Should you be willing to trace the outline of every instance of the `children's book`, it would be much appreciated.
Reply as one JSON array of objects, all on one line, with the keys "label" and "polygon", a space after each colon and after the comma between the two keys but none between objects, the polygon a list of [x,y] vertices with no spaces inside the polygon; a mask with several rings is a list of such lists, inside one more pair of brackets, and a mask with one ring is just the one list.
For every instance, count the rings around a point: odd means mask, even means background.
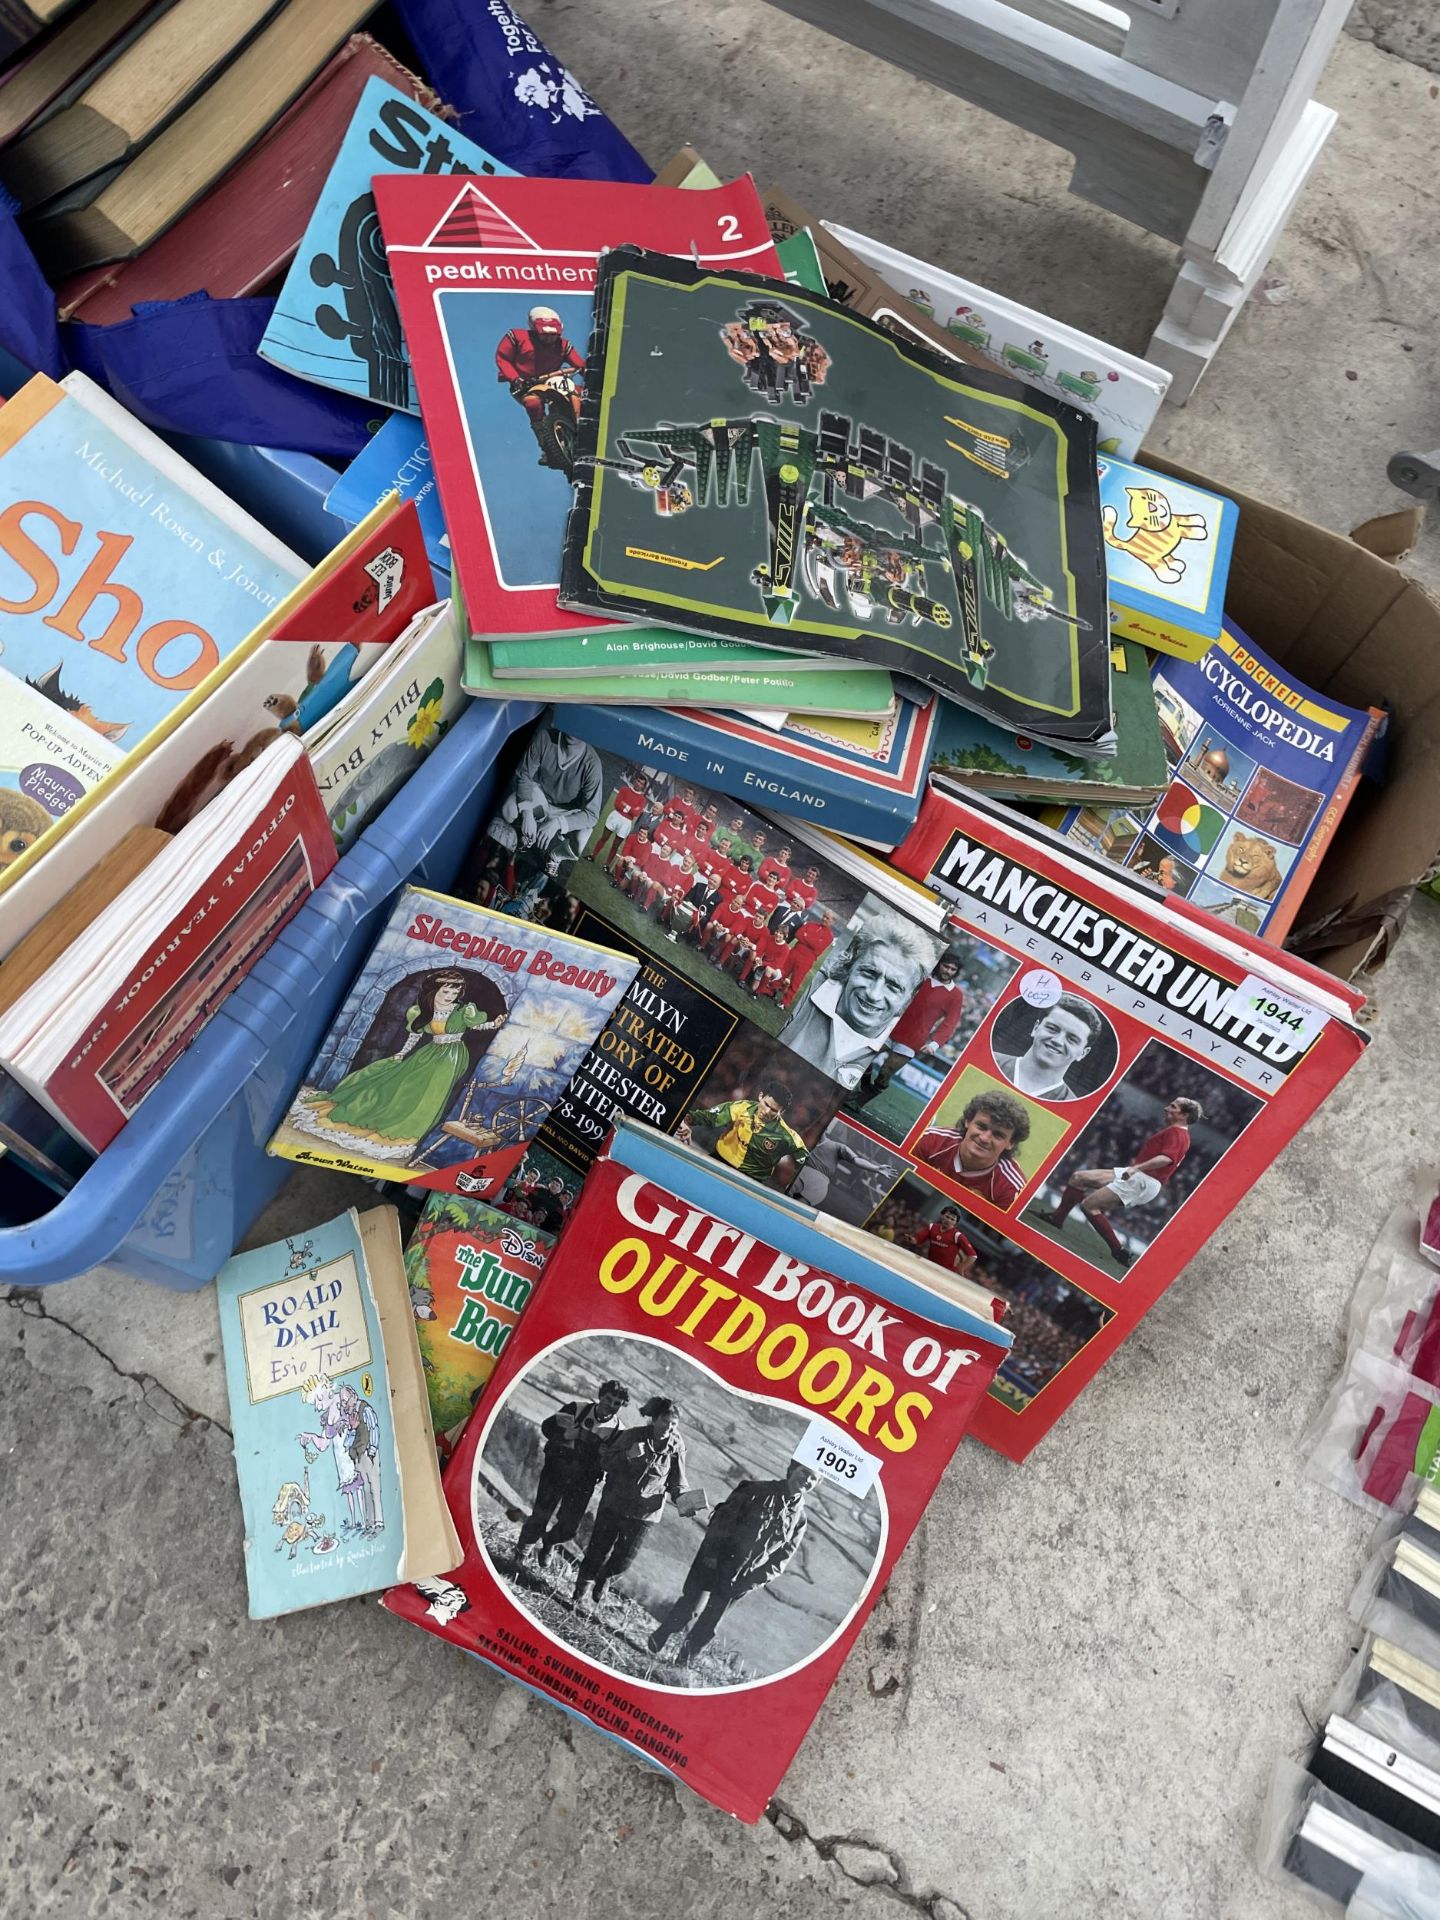
[{"label": "children's book", "polygon": [[281,734],[297,734],[383,654],[385,645],[404,629],[414,609],[412,583],[425,582],[421,606],[434,594],[411,508],[377,509],[236,645],[218,667],[127,755],[124,764],[62,813],[41,841],[0,870],[0,951],[8,951],[74,890],[139,825],[182,826]]},{"label": "children's book", "polygon": [[46,678],[28,681],[0,666],[0,867],[8,866],[48,831],[54,821],[107,776],[125,758],[122,748],[48,695]]},{"label": "children's book", "polygon": [[993,792],[1029,801],[1123,803],[1148,807],[1168,785],[1169,776],[1146,653],[1139,645],[1117,640],[1111,645],[1111,675],[1115,752],[1106,758],[1065,753],[1027,735],[1007,733],[950,701],[940,703],[930,770],[981,791]]},{"label": "children's book", "polygon": [[1008,1343],[990,1295],[901,1254],[830,1233],[827,1222],[728,1178],[646,1129],[625,1129],[587,1178],[581,1199],[444,1478],[465,1557],[446,1583],[396,1585],[383,1604],[595,1725],[715,1804],[749,1822],[759,1820],[951,1459]]},{"label": "children's book", "polygon": [[244,1546],[250,1617],[259,1620],[372,1592],[395,1581],[438,1577],[456,1566],[462,1551],[441,1490],[394,1207],[344,1215],[285,1240],[233,1256],[216,1279],[237,1474],[244,1516]]},{"label": "children's book", "polygon": [[442,591],[446,590],[454,566],[429,450],[422,427],[407,415],[395,414],[388,417],[337,480],[325,498],[325,509],[349,528],[356,525],[391,493],[415,504],[424,536],[425,546]]},{"label": "children's book", "polygon": [[[596,625],[559,612],[556,596],[574,464],[576,420],[584,387],[597,256],[621,237],[719,265],[737,264],[778,278],[781,270],[750,178],[704,191],[567,180],[465,181],[381,177],[374,187],[402,321],[414,358],[419,395],[471,631],[488,639],[579,632]],[[645,481],[642,462],[633,476],[662,513],[680,505],[681,493]]]},{"label": "children's book", "polygon": [[[628,954],[523,918],[409,886],[401,889],[384,929],[342,1006],[268,1149],[285,1158],[483,1199],[497,1194],[635,977],[639,963]],[[575,844],[584,803],[570,792],[577,767],[556,759],[543,780],[515,788],[508,824],[529,848],[545,845],[556,862]]]},{"label": "children's book", "polygon": [[1101,796],[1064,814],[1057,827],[1068,841],[1277,946],[1294,924],[1306,890],[1355,790],[1366,754],[1386,720],[1379,710],[1356,711],[1314,691],[1264,653],[1229,620],[1219,640],[1198,662],[1161,658],[1153,669],[1153,689],[1170,775],[1154,806],[1115,807]]},{"label": "children's book", "polygon": [[336,852],[304,748],[294,734],[282,734],[175,836],[0,1018],[0,1066],[91,1150],[106,1147],[334,866]]},{"label": "children's book", "polygon": [[[1069,406],[995,375],[965,370],[804,288],[775,289],[751,274],[702,267],[625,246],[602,261],[561,598],[566,608],[840,657],[905,673],[1002,724],[1084,750],[1110,731],[1109,649],[1092,421]],[[647,470],[659,472],[660,492],[642,484]]]},{"label": "children's book", "polygon": [[1002,371],[1067,401],[1096,418],[1100,451],[1135,460],[1168,392],[1170,374],[1163,368],[969,280],[835,223],[825,222],[825,230],[878,273],[923,316]]},{"label": "children's book", "polygon": [[1238,512],[1234,502],[1191,483],[1109,458],[1099,463],[1100,491],[1112,629],[1118,635],[1187,660],[1197,660],[1219,638]]},{"label": "children's book", "polygon": [[832,841],[831,857],[879,896],[907,903],[917,882],[942,901],[951,992],[917,997],[874,1069],[862,1079],[798,1191],[815,1204],[953,1271],[966,1272],[1006,1302],[1014,1343],[973,1426],[977,1437],[1017,1461],[1030,1452],[1365,1050],[1358,995],[1319,970],[1102,867],[998,803],[930,787],[916,828],[892,856],[908,890],[891,897],[888,868]]},{"label": "children's book", "polygon": [[443,1461],[448,1457],[509,1340],[554,1245],[555,1236],[526,1217],[530,1208],[517,1198],[512,1215],[461,1194],[430,1194],[405,1252],[405,1269],[418,1337],[432,1424]]},{"label": "children's book", "polygon": [[371,183],[376,174],[444,176],[510,175],[513,171],[381,78],[372,77],[367,83],[284,282],[259,349],[261,356],[291,373],[387,407],[417,413],[418,403],[394,296]]}]

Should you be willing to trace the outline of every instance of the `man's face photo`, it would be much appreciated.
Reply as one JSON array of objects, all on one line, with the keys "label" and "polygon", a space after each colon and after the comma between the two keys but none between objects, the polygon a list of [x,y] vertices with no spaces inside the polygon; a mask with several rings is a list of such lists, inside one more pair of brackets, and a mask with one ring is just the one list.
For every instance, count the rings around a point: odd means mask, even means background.
[{"label": "man's face photo", "polygon": [[968,1174],[987,1170],[997,1164],[1002,1154],[1012,1143],[1013,1129],[982,1108],[965,1125],[957,1151],[958,1162]]},{"label": "man's face photo", "polygon": [[1090,1029],[1080,1017],[1059,1005],[1042,1013],[1032,1029],[1029,1054],[1038,1066],[1059,1076],[1088,1053],[1091,1040]]},{"label": "man's face photo", "polygon": [[913,962],[897,949],[881,942],[863,950],[852,963],[837,1003],[838,1014],[852,1027],[869,1038],[879,1034],[896,1018],[913,993],[918,981],[917,970]]},{"label": "man's face photo", "polygon": [[782,1105],[770,1092],[761,1092],[756,1100],[757,1118],[764,1124],[774,1123],[784,1111]]},{"label": "man's face photo", "polygon": [[817,1476],[809,1467],[798,1461],[792,1461],[786,1476],[786,1486],[792,1495],[803,1495],[815,1484]]},{"label": "man's face photo", "polygon": [[935,977],[943,983],[953,982],[958,975],[959,970],[958,963],[952,959],[942,959],[934,970]]}]

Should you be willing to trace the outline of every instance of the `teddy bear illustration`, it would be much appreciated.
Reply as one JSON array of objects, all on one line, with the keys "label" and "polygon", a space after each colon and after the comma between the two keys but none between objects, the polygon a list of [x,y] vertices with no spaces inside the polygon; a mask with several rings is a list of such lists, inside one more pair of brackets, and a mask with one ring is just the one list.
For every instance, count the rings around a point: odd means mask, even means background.
[{"label": "teddy bear illustration", "polygon": [[1208,530],[1203,514],[1176,513],[1165,495],[1154,487],[1125,487],[1130,509],[1126,535],[1123,539],[1116,534],[1118,516],[1114,506],[1107,505],[1101,513],[1105,543],[1132,556],[1168,585],[1178,582],[1185,572],[1185,561],[1175,553],[1181,542],[1206,539]]}]

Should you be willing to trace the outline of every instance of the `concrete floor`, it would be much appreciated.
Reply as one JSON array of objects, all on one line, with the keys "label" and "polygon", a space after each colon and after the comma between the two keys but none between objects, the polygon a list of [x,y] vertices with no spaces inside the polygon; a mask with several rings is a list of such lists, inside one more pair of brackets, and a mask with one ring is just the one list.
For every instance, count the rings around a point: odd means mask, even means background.
[{"label": "concrete floor", "polygon": [[[1368,1523],[1299,1478],[1294,1442],[1338,1361],[1344,1299],[1379,1223],[1434,1154],[1440,910],[1423,901],[1384,979],[1372,1052],[1022,1471],[972,1446],[961,1453],[784,1785],[771,1822],[742,1830],[551,1710],[361,1601],[267,1626],[248,1624],[214,1303],[95,1274],[39,1296],[11,1293],[0,1316],[0,1458],[10,1522],[0,1548],[5,1693],[0,1698],[0,1911],[21,1915],[442,1915],[482,1898],[510,1916],[721,1915],[769,1905],[790,1916],[920,1914],[952,1920],[1296,1920],[1315,1909],[1259,1878],[1251,1862],[1264,1781],[1277,1754],[1301,1755],[1351,1645],[1345,1609]],[[1141,347],[1165,297],[1170,250],[1067,198],[1065,158],[748,0],[531,0],[530,16],[657,163],[688,138],[725,170],[747,165],[818,208]],[[1249,308],[1192,406],[1164,419],[1156,444],[1203,469],[1342,529],[1391,504],[1384,461],[1399,442],[1440,442],[1435,325],[1436,44],[1426,0],[1366,0],[1321,89],[1343,121],[1272,268],[1274,298]],[[352,1198],[353,1182],[314,1178],[277,1202],[271,1230],[325,1217]],[[1440,583],[1440,533],[1428,532],[1413,567]]]}]

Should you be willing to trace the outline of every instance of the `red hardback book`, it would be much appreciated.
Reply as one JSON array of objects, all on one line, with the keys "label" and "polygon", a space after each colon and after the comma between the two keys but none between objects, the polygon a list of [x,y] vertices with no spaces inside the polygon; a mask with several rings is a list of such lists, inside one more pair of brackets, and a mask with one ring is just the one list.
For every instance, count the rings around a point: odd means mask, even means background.
[{"label": "red hardback book", "polygon": [[890,857],[900,872],[928,885],[950,909],[946,933],[965,996],[964,1017],[942,1047],[926,1050],[923,1031],[897,1030],[889,1078],[877,1096],[865,1084],[839,1126],[850,1154],[870,1168],[863,1186],[825,1204],[896,1244],[928,1247],[956,1225],[977,1257],[967,1271],[1008,1301],[1013,1344],[973,1425],[976,1436],[1018,1462],[1036,1445],[1364,1051],[1365,1036],[1354,1020],[1364,998],[1327,974],[1186,905],[1129,884],[1003,808],[931,786],[916,826]]},{"label": "red hardback book", "polygon": [[988,1301],[969,1288],[946,1301],[836,1240],[806,1211],[763,1202],[641,1128],[622,1129],[611,1156],[597,1163],[448,1468],[444,1487],[466,1554],[447,1579],[392,1588],[382,1603],[576,1713],[743,1821],[759,1819],[954,1453],[1005,1345]]},{"label": "red hardback book", "polygon": [[387,645],[405,631],[416,614],[435,602],[435,583],[417,507],[412,499],[398,504],[380,523],[367,549],[320,581],[293,613],[278,623],[268,637],[269,643]]},{"label": "red hardback book", "polygon": [[174,300],[199,290],[221,299],[251,295],[283,271],[295,253],[368,78],[377,76],[434,111],[437,103],[431,90],[368,34],[353,34],[265,138],[226,175],[225,179],[136,257],[87,270],[62,282],[57,291],[58,316],[100,325],[130,319],[135,303]]},{"label": "red hardback book", "polygon": [[467,616],[474,634],[511,638],[596,630],[607,622],[561,612],[556,601],[566,520],[571,502],[571,452],[589,339],[597,256],[624,242],[780,277],[781,267],[751,178],[702,191],[585,181],[396,176],[375,179],[376,203]]}]

